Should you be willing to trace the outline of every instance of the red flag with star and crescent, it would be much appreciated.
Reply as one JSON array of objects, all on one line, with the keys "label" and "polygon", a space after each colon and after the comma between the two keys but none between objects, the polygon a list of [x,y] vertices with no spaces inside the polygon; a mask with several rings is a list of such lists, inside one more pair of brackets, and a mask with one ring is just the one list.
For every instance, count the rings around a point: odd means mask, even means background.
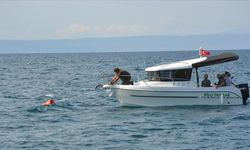
[{"label": "red flag with star and crescent", "polygon": [[200,46],[199,52],[199,56],[204,57],[210,56],[210,51],[207,50],[201,47]]}]

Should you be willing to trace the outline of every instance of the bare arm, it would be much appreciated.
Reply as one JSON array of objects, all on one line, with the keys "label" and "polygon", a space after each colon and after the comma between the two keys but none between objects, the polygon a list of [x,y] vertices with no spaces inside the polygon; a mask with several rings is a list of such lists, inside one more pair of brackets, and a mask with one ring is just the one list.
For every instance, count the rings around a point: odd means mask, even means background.
[{"label": "bare arm", "polygon": [[223,87],[221,86],[226,86],[226,84],[227,83],[223,82],[219,85],[216,85],[216,88]]},{"label": "bare arm", "polygon": [[113,78],[110,83],[112,85],[119,80],[119,75],[117,75],[114,77]]}]

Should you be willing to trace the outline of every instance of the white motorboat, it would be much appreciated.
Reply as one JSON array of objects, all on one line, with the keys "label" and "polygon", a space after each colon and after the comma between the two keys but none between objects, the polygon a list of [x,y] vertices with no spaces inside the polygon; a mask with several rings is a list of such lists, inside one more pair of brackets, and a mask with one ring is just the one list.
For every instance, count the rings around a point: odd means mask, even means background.
[{"label": "white motorboat", "polygon": [[164,64],[151,67],[145,69],[148,79],[133,84],[135,85],[108,85],[110,84],[103,85],[103,88],[112,91],[114,97],[123,105],[153,106],[166,106],[189,105],[236,105],[245,104],[249,96],[249,91],[248,84],[241,84],[237,86],[226,86],[215,88],[214,86],[210,87],[203,87],[200,85],[199,74],[198,69],[205,66],[214,65],[231,61],[238,60],[239,56],[233,53],[226,52],[219,55],[208,57],[204,57],[171,63],[169,64]]}]

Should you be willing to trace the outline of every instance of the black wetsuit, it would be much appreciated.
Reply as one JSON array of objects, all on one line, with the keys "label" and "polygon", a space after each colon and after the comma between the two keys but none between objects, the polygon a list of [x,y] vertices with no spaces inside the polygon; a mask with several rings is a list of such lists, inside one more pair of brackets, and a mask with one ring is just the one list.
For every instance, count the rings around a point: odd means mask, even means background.
[{"label": "black wetsuit", "polygon": [[205,78],[202,82],[202,87],[210,87],[211,83],[210,80],[206,79]]},{"label": "black wetsuit", "polygon": [[220,77],[217,85],[225,86],[226,84],[225,79],[222,77]]},{"label": "black wetsuit", "polygon": [[131,81],[131,76],[129,72],[125,71],[121,71],[119,75],[120,80],[121,80],[123,85],[129,85],[134,83]]}]

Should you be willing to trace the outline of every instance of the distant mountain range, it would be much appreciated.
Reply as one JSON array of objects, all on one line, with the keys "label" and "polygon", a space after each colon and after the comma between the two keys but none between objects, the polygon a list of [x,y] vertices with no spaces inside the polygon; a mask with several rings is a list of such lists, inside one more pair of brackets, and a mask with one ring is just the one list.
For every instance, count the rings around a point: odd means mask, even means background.
[{"label": "distant mountain range", "polygon": [[122,37],[100,38],[91,38],[73,39],[51,40],[0,40],[0,53],[54,53],[81,52],[116,52],[139,51],[169,51],[190,50],[194,50],[199,49],[200,46],[210,50],[229,50],[246,49],[250,49],[250,34],[214,34],[212,35],[203,35],[181,36],[142,36]]}]

